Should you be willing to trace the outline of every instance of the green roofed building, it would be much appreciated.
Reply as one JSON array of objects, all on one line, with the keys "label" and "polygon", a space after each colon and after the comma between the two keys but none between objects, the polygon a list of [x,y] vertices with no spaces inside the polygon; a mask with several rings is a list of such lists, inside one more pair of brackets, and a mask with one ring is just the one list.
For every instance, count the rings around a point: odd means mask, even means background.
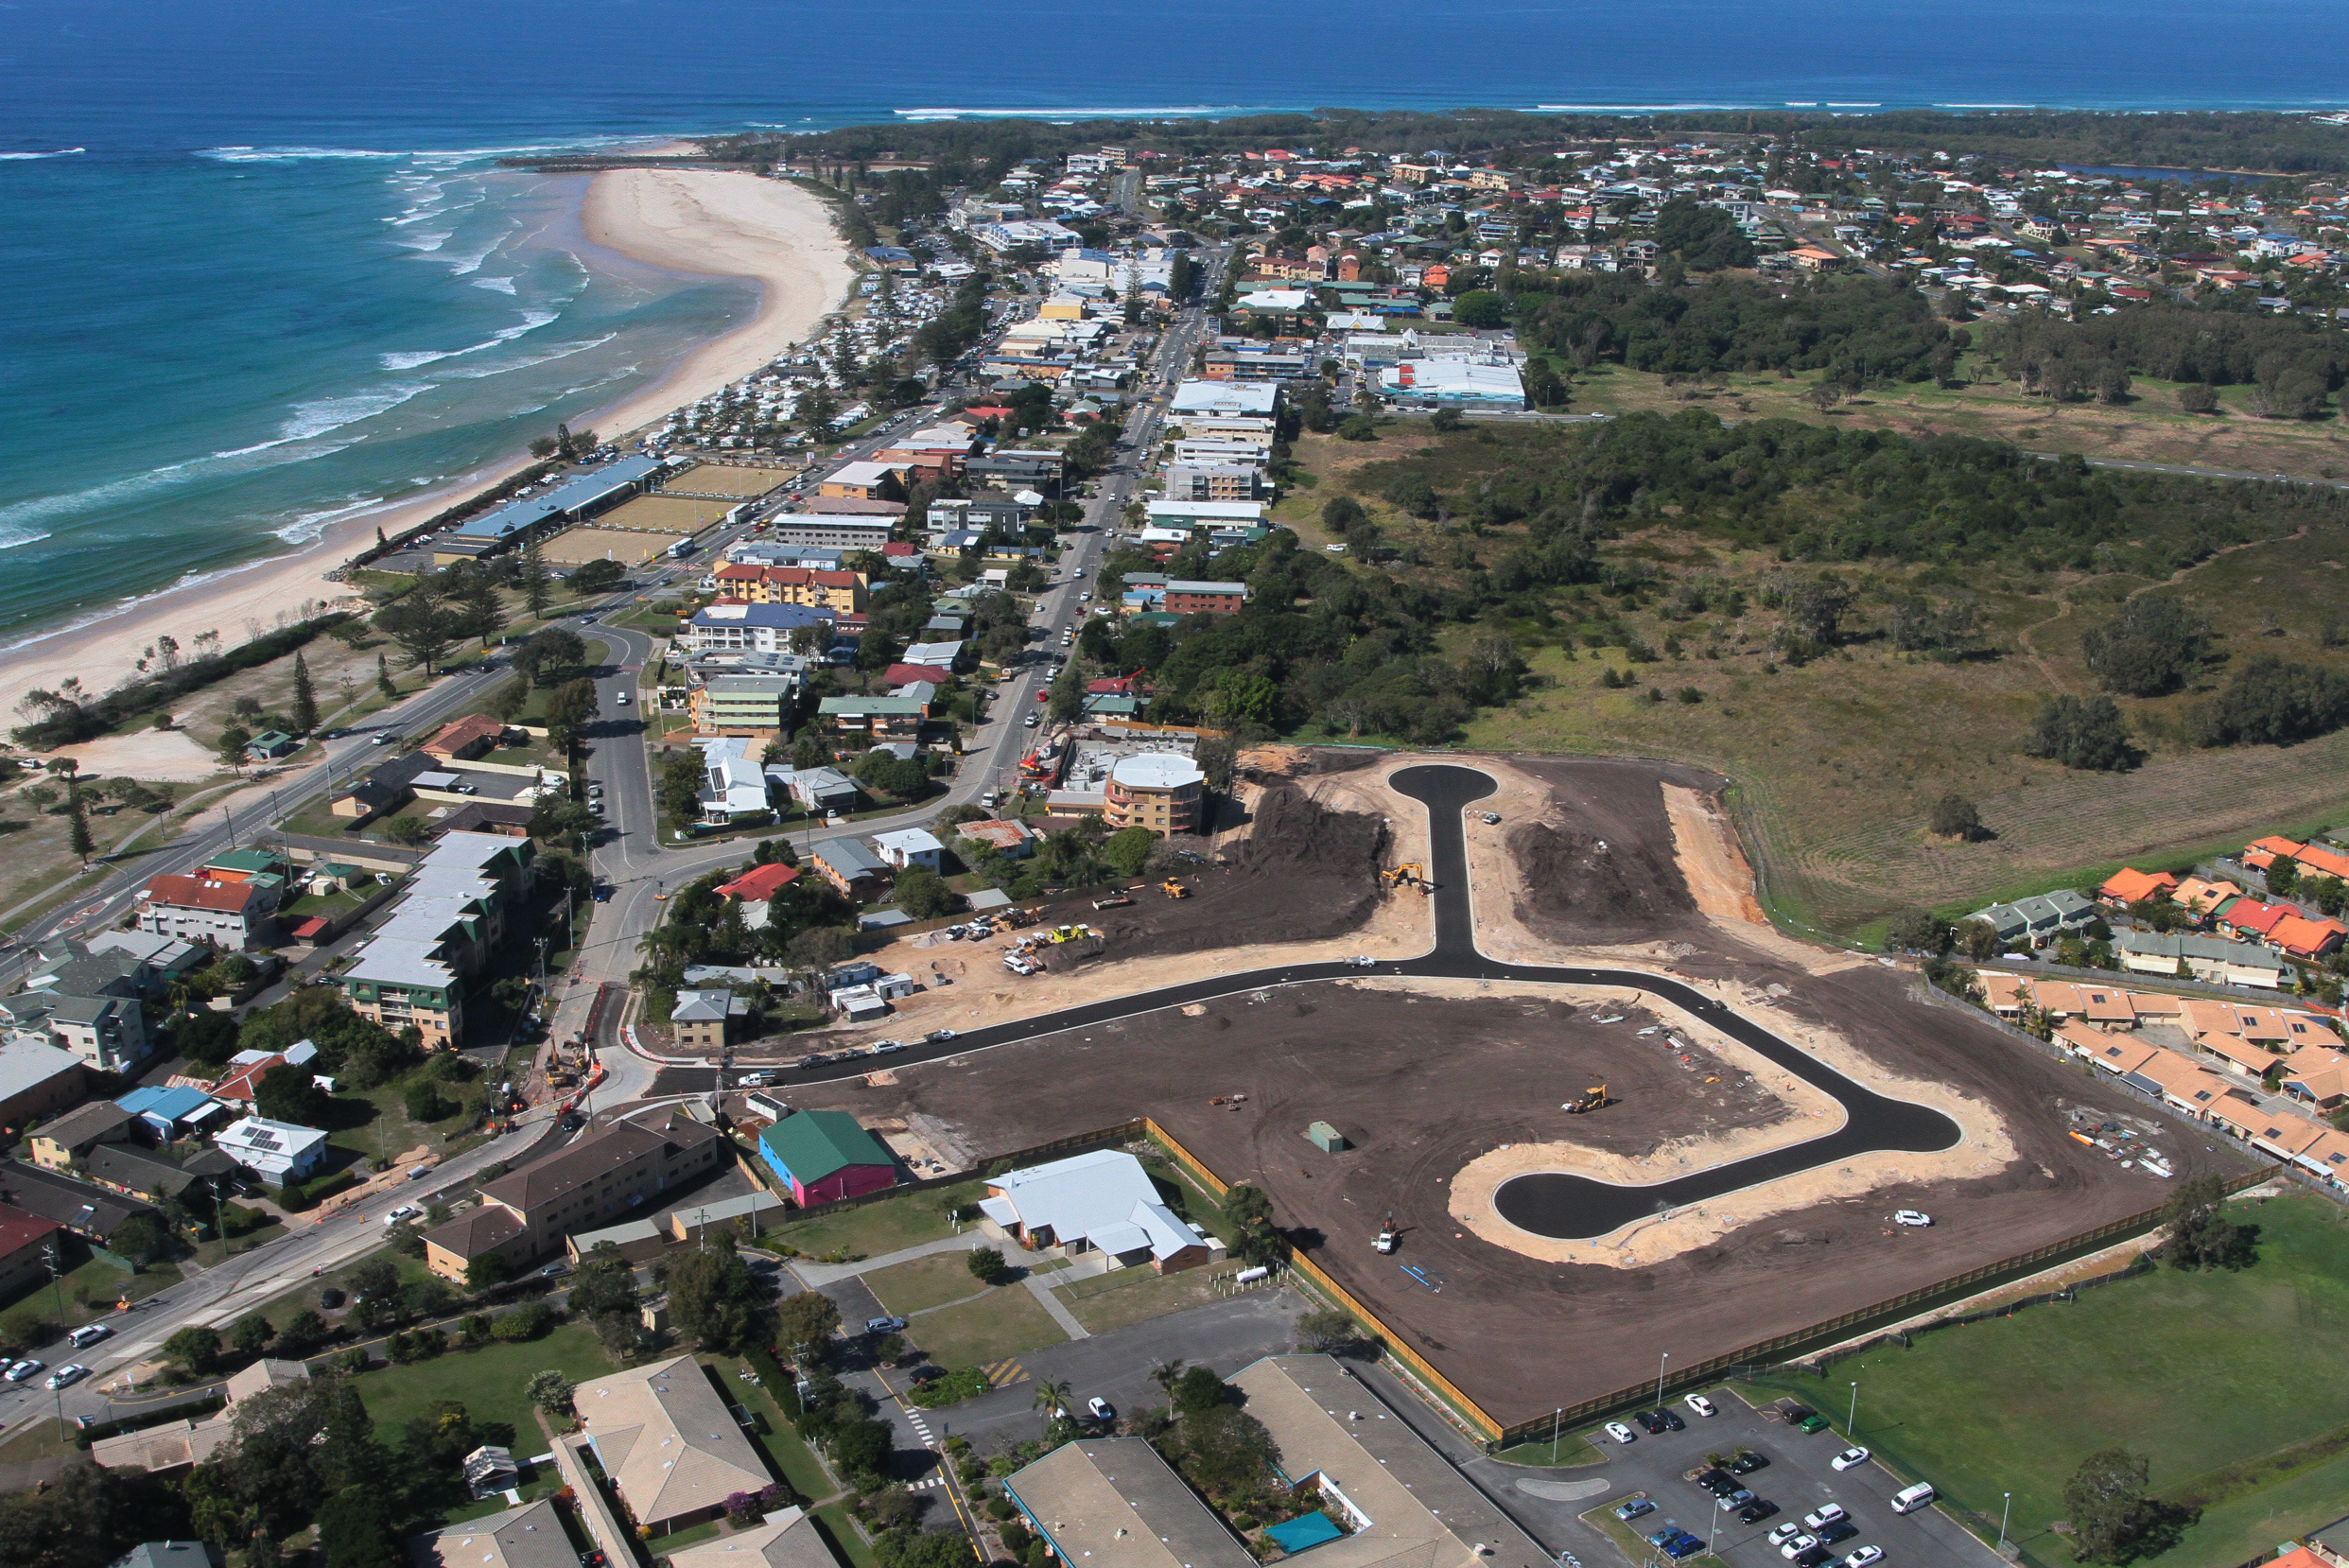
[{"label": "green roofed building", "polygon": [[896,1163],[890,1151],[845,1111],[810,1110],[785,1117],[760,1132],[760,1157],[783,1182],[793,1202],[803,1208],[891,1187],[896,1180]]}]

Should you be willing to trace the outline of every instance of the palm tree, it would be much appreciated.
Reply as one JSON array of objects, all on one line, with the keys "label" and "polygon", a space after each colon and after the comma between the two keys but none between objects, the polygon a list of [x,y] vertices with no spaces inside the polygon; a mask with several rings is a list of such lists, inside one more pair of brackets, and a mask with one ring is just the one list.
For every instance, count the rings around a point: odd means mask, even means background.
[{"label": "palm tree", "polygon": [[1154,1366],[1148,1375],[1150,1380],[1171,1400],[1173,1387],[1184,1373],[1186,1362],[1178,1357],[1161,1361]]},{"label": "palm tree", "polygon": [[1034,1399],[1034,1407],[1044,1412],[1051,1419],[1067,1419],[1067,1411],[1072,1395],[1070,1384],[1065,1380],[1045,1380],[1038,1383]]}]

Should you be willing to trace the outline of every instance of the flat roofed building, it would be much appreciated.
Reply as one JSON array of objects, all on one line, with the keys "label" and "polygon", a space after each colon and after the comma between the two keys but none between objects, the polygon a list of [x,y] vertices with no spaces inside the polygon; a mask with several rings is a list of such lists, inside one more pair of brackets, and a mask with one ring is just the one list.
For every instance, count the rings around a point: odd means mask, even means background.
[{"label": "flat roofed building", "polygon": [[82,1101],[87,1091],[86,1064],[80,1055],[35,1038],[20,1037],[0,1046],[0,1124],[20,1128]]},{"label": "flat roofed building", "polygon": [[658,1533],[720,1515],[728,1495],[762,1490],[774,1480],[695,1357],[687,1355],[579,1384],[572,1402],[600,1466],[638,1524]]},{"label": "flat roofed building", "polygon": [[1176,417],[1193,413],[1270,417],[1278,412],[1279,386],[1270,382],[1242,382],[1219,380],[1186,380],[1178,384],[1170,410]]},{"label": "flat roofed building", "polygon": [[1205,774],[1190,757],[1176,753],[1146,753],[1119,758],[1112,766],[1104,795],[1105,822],[1113,830],[1140,826],[1161,835],[1194,832],[1199,825]]},{"label": "flat roofed building", "polygon": [[506,917],[531,881],[536,854],[532,841],[498,834],[449,831],[416,866],[405,896],[357,954],[355,962],[339,976],[355,1012],[394,1032],[412,1023],[431,1047],[446,1047],[462,1038],[464,985],[482,967],[504,936]]},{"label": "flat roofed building", "polygon": [[1004,1479],[1004,1491],[1051,1547],[1056,1561],[1092,1568],[1253,1568],[1256,1559],[1143,1438],[1106,1438],[1070,1442]]},{"label": "flat roofed building", "polygon": [[415,1568],[575,1568],[580,1554],[573,1548],[551,1498],[539,1501],[409,1539],[407,1545]]}]

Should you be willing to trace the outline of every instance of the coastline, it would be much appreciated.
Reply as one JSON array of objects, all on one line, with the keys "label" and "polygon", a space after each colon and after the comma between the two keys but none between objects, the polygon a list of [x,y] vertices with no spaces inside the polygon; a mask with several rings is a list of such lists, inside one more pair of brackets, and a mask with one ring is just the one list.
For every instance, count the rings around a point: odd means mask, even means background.
[{"label": "coastline", "polygon": [[[825,202],[795,184],[735,171],[629,168],[597,174],[583,196],[582,224],[590,241],[644,265],[676,272],[743,278],[759,285],[758,304],[749,318],[687,353],[652,382],[572,421],[617,438],[752,373],[808,336],[823,318],[845,303],[855,273]],[[143,650],[166,632],[186,644],[200,630],[216,629],[237,640],[250,620],[266,627],[309,604],[319,611],[355,603],[357,595],[325,576],[382,531],[394,535],[529,464],[531,460],[519,450],[417,497],[340,519],[308,546],[215,573],[204,580],[132,598],[78,623],[35,636],[7,653],[0,679],[0,707],[10,710],[26,691],[77,677],[95,694],[130,678]]]}]

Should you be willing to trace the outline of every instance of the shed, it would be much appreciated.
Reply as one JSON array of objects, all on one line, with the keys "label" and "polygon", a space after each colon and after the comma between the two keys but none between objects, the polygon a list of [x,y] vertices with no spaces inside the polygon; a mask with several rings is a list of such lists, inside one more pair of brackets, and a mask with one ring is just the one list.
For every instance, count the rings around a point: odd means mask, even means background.
[{"label": "shed", "polygon": [[1347,1139],[1327,1122],[1316,1120],[1309,1124],[1303,1136],[1317,1148],[1327,1153],[1342,1152],[1350,1146]]},{"label": "shed", "polygon": [[760,1157],[782,1181],[793,1201],[803,1208],[893,1186],[896,1177],[896,1159],[847,1112],[809,1109],[762,1129],[759,1138]]}]

